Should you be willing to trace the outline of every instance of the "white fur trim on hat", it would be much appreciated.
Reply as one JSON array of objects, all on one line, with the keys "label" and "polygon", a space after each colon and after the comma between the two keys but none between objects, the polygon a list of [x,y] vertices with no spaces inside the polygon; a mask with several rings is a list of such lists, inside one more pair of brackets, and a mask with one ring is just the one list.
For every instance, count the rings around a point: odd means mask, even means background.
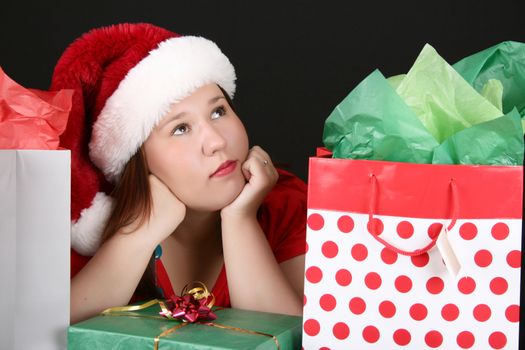
[{"label": "white fur trim on hat", "polygon": [[71,245],[74,250],[85,256],[90,256],[94,255],[100,245],[103,231],[113,207],[113,202],[112,198],[101,192],[98,192],[94,198],[91,206],[81,211],[80,218],[71,226]]},{"label": "white fur trim on hat", "polygon": [[235,71],[229,60],[212,41],[200,37],[187,36],[168,39],[162,42],[134,67],[128,73],[116,90],[108,99],[94,125],[92,139],[90,143],[90,158],[103,172],[108,180],[114,182],[119,178],[124,166],[147,138],[154,127],[169,110],[172,104],[183,99],[200,87],[212,83],[219,84],[232,98],[235,91]]}]

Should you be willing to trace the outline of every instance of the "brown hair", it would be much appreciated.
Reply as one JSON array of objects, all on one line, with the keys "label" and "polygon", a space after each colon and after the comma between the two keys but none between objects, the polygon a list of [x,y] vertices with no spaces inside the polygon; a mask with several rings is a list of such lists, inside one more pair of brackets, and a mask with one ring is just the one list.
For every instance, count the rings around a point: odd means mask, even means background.
[{"label": "brown hair", "polygon": [[[145,152],[142,146],[130,159],[125,166],[121,177],[113,191],[112,195],[115,204],[102,235],[102,242],[106,242],[117,232],[121,229],[132,224],[138,227],[148,220],[153,206],[150,186],[149,181],[149,171]],[[162,297],[156,286],[155,261],[153,254],[135,292],[136,297]],[[219,86],[226,100],[230,107],[235,112],[231,98],[223,88]]]},{"label": "brown hair", "polygon": [[[149,183],[149,173],[144,150],[142,146],[131,158],[126,165],[124,169],[121,177],[113,191],[112,196],[115,200],[115,205],[103,232],[102,239],[104,243],[119,230],[134,223],[138,226],[142,225],[149,216],[152,206],[152,201]],[[132,191],[128,190],[131,188],[135,189]]]},{"label": "brown hair", "polygon": [[[126,165],[120,179],[117,184],[112,193],[115,204],[102,235],[102,241],[105,242],[121,229],[132,224],[137,227],[141,226],[149,218],[152,207],[152,200],[149,179],[149,172],[144,149],[141,147],[131,158]],[[154,261],[153,254],[135,292],[136,297],[160,297],[156,287]]]}]

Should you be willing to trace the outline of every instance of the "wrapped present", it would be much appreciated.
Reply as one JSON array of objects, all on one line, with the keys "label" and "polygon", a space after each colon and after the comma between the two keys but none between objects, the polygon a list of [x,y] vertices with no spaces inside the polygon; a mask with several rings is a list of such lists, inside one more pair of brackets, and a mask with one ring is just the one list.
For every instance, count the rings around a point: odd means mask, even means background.
[{"label": "wrapped present", "polygon": [[216,318],[212,321],[203,320],[195,322],[184,322],[167,318],[160,315],[161,309],[158,304],[147,308],[130,312],[105,313],[101,315],[69,327],[68,336],[68,347],[75,350],[88,349],[124,349],[128,350],[139,349],[242,349],[299,349],[301,345],[301,329],[302,321],[301,317],[225,308],[212,308]]}]

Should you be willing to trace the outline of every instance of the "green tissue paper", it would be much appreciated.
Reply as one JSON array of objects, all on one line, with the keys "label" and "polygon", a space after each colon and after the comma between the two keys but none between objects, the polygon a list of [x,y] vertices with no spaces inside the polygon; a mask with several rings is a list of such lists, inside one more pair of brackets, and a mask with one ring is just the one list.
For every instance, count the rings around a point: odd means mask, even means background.
[{"label": "green tissue paper", "polygon": [[432,46],[426,44],[412,67],[395,91],[416,114],[424,125],[439,143],[457,132],[474,125],[500,117],[504,114],[491,103],[480,95],[470,84],[463,79],[459,73],[442,58],[438,54]]}]

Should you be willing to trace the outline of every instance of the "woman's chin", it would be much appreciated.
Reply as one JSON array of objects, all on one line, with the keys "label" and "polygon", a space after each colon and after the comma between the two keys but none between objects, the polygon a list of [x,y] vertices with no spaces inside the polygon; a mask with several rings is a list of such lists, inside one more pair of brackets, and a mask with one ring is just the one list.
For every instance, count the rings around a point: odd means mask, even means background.
[{"label": "woman's chin", "polygon": [[235,201],[242,191],[244,188],[245,184],[243,181],[243,183],[231,188],[227,191],[224,192],[220,198],[217,198],[216,205],[214,205],[218,208],[215,210],[221,210]]},{"label": "woman's chin", "polygon": [[245,182],[232,183],[227,186],[223,186],[217,191],[206,193],[206,195],[201,198],[200,203],[193,203],[187,202],[185,203],[189,208],[200,211],[206,211],[213,212],[221,210],[232,203],[240,194],[244,188],[246,184]]}]

